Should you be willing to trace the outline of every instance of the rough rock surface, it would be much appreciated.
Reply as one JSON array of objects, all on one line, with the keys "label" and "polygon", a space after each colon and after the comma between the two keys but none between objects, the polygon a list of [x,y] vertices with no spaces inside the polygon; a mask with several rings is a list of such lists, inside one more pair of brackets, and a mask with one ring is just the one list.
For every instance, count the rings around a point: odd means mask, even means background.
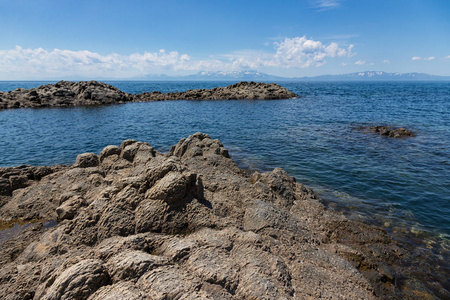
[{"label": "rough rock surface", "polygon": [[122,103],[132,101],[130,95],[125,93],[114,87],[108,84],[95,81],[84,81],[78,82],[60,81],[59,83],[40,86],[36,88],[28,89],[21,88],[8,92],[0,92],[0,109],[30,107],[62,107],[67,106],[96,105]]},{"label": "rough rock surface", "polygon": [[155,92],[149,93],[145,92],[134,97],[135,101],[150,101],[173,100],[178,100],[182,99],[189,100],[218,100],[241,99],[262,99],[269,100],[294,98],[299,96],[295,94],[277,84],[273,83],[268,84],[260,82],[241,82],[225,87],[218,87],[210,89],[196,89],[183,92],[175,92],[164,94],[165,93]]},{"label": "rough rock surface", "polygon": [[285,88],[273,83],[269,84],[263,83],[247,82],[243,82],[224,87],[219,87],[211,89],[200,89],[190,90],[183,92],[166,93],[157,92],[137,94],[133,95],[125,93],[115,87],[108,84],[95,81],[87,81],[75,82],[61,81],[55,84],[44,85],[39,87],[28,90],[21,88],[8,92],[0,92],[0,109],[31,107],[53,107],[76,106],[86,106],[112,104],[116,104],[128,102],[163,101],[164,100],[211,100],[218,99],[222,100],[233,99],[264,99],[268,100],[294,98],[298,96]]},{"label": "rough rock surface", "polygon": [[[0,242],[0,295],[2,299],[277,299],[403,299],[410,294],[397,283],[396,263],[404,253],[387,235],[384,230],[347,218],[326,208],[310,189],[297,182],[282,169],[277,168],[271,172],[250,174],[236,166],[221,143],[205,134],[197,133],[181,141],[166,154],[157,153],[148,143],[126,140],[119,146],[107,146],[97,159],[93,154],[81,155],[73,166],[42,169],[29,167],[0,169],[1,178],[8,178],[3,194],[4,200],[0,210],[0,218],[5,222],[21,219],[30,220],[60,220],[56,226],[47,229],[40,223],[32,223],[16,235]],[[13,186],[11,176],[26,176],[22,183]]]},{"label": "rough rock surface", "polygon": [[369,126],[367,127],[361,127],[360,129],[376,133],[378,133],[381,135],[394,138],[410,137],[414,137],[415,135],[413,132],[402,127],[400,128],[396,128],[389,126]]}]

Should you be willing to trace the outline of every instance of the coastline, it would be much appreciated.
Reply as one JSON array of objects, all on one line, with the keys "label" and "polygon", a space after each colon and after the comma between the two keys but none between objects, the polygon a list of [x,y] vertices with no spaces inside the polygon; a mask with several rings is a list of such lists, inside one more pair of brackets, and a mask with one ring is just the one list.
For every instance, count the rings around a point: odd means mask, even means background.
[{"label": "coastline", "polygon": [[[99,154],[80,154],[75,165],[25,170],[27,181],[17,169],[10,182],[16,182],[16,190],[11,192],[10,204],[2,207],[2,217],[8,216],[12,219],[59,219],[59,225],[46,230],[36,224],[5,244],[3,258],[14,258],[3,262],[6,270],[13,270],[17,264],[28,264],[26,271],[42,268],[46,269],[47,275],[43,277],[18,279],[18,287],[24,279],[42,295],[54,293],[62,282],[67,282],[68,273],[76,277],[87,268],[99,269],[101,274],[93,286],[83,287],[100,299],[100,295],[110,295],[122,288],[131,293],[164,289],[156,282],[149,279],[157,273],[173,277],[176,272],[191,283],[200,284],[202,293],[219,292],[228,297],[249,295],[296,296],[341,295],[346,298],[411,297],[425,291],[415,290],[401,282],[403,267],[400,260],[408,253],[389,238],[383,229],[352,220],[327,209],[311,190],[297,182],[280,168],[268,173],[255,173],[251,174],[237,167],[220,141],[211,139],[208,135],[198,133],[182,140],[166,154],[156,153],[149,144],[127,140],[120,147],[108,146]],[[271,295],[261,287],[251,291],[244,287],[249,284],[258,285],[259,280],[247,274],[242,266],[255,264],[249,255],[263,259],[251,269],[274,286]],[[130,267],[123,265],[125,258],[138,260],[146,266],[146,270],[132,270],[140,279],[130,277]],[[57,189],[48,195],[49,199],[34,200],[34,194],[50,185]],[[1,285],[2,289],[15,289],[23,296],[32,290]],[[52,258],[64,262],[61,268],[47,264]],[[223,266],[231,254],[234,259],[233,268]],[[188,285],[185,290],[178,290],[177,295],[195,292]],[[208,253],[215,253],[220,259],[211,261]],[[348,276],[349,281],[337,280],[337,275]],[[271,270],[272,262],[282,267]],[[131,279],[132,285],[123,282]],[[4,276],[20,276],[10,273]],[[72,191],[70,195],[61,191]]]}]

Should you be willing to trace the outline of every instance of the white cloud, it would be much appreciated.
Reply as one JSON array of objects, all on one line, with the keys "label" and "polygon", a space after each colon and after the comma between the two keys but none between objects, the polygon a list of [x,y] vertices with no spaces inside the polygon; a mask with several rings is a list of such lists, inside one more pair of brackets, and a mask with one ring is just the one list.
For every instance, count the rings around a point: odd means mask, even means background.
[{"label": "white cloud", "polygon": [[340,7],[340,0],[313,0],[311,5],[319,11],[323,11],[333,9],[338,7],[339,5]]},{"label": "white cloud", "polygon": [[353,64],[358,65],[362,65],[366,64],[366,60],[362,61],[364,60],[359,60]]},{"label": "white cloud", "polygon": [[303,37],[287,38],[281,43],[275,43],[276,53],[273,58],[268,64],[269,65],[288,68],[295,67],[303,68],[313,66],[313,65],[318,66],[325,64],[327,57],[332,58],[350,56],[352,55],[352,51],[353,45],[350,45],[347,49],[341,48],[337,44],[333,42],[328,45],[324,45],[319,41],[315,41],[304,36]]},{"label": "white cloud", "polygon": [[386,60],[388,59],[381,61],[385,64],[390,64],[391,63],[390,60]]},{"label": "white cloud", "polygon": [[24,49],[19,46],[11,50],[0,50],[0,78],[10,78],[9,74],[21,79],[26,78],[59,78],[68,76],[99,77],[128,77],[159,72],[163,73],[195,71],[206,70],[204,71],[255,69],[264,67],[289,68],[305,68],[313,66],[320,66],[326,63],[328,59],[353,56],[353,44],[344,49],[335,43],[326,44],[304,37],[286,38],[280,42],[273,42],[274,48],[272,52],[268,52],[249,50],[216,56],[201,60],[194,60],[187,54],[181,54],[176,51],[169,51],[161,50],[154,52],[135,53],[128,55],[114,53],[105,55],[85,50],[80,51],[62,50],[58,49],[46,50],[41,48],[33,49]]},{"label": "white cloud", "polygon": [[372,62],[368,65],[374,66],[372,65],[374,65],[376,64]]},{"label": "white cloud", "polygon": [[0,72],[6,70],[10,73],[15,73],[57,75],[65,75],[88,74],[93,77],[103,75],[109,72],[126,72],[132,70],[143,70],[155,67],[166,67],[175,68],[179,66],[183,66],[190,58],[187,54],[180,55],[177,51],[167,53],[163,50],[154,53],[146,52],[143,54],[134,54],[127,56],[116,54],[103,55],[85,50],[77,51],[54,49],[50,51],[45,50],[41,48],[33,49],[24,49],[17,45],[16,48],[11,50],[0,50]]},{"label": "white cloud", "polygon": [[430,61],[435,60],[435,57],[431,56],[432,57],[421,58],[423,57],[414,56],[416,57],[412,57],[413,62],[414,61],[419,60],[425,60]]},{"label": "white cloud", "polygon": [[347,66],[349,64],[344,62],[340,64],[343,66]]}]

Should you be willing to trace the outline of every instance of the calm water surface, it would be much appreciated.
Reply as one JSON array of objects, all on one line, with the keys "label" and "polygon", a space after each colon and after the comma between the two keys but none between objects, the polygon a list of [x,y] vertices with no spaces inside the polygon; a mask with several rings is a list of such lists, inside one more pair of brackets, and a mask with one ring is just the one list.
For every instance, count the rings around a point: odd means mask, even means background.
[{"label": "calm water surface", "polygon": [[[231,156],[242,166],[267,171],[280,166],[300,181],[311,186],[323,197],[332,201],[334,206],[345,209],[348,214],[376,222],[391,231],[408,230],[422,238],[433,237],[432,242],[447,250],[450,231],[450,83],[431,82],[321,83],[295,83],[283,82],[283,86],[304,97],[297,99],[273,101],[250,100],[216,101],[178,101],[139,103],[99,107],[6,110],[0,112],[0,166],[70,164],[75,161],[77,154],[85,152],[99,152],[104,146],[112,144],[119,145],[122,140],[130,138],[148,142],[159,151],[166,151],[182,138],[199,131],[207,133],[221,140],[230,151]],[[227,85],[231,82],[108,82],[129,93],[158,90],[165,92]],[[367,134],[353,128],[362,125],[375,125],[380,124],[408,127],[416,133],[418,137],[406,139],[390,139],[374,134]],[[31,88],[40,85],[44,82],[0,82],[0,90],[7,91],[19,87]]]}]

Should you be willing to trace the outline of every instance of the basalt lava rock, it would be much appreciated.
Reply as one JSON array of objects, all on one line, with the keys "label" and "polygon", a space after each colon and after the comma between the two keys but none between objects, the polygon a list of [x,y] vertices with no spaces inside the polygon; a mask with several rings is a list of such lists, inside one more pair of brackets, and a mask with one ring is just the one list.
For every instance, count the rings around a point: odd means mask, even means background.
[{"label": "basalt lava rock", "polygon": [[[15,236],[3,241],[0,248],[0,295],[2,299],[262,299],[311,299],[322,298],[351,299],[404,298],[405,294],[396,283],[396,264],[403,252],[384,230],[345,217],[326,208],[310,189],[299,183],[280,168],[267,173],[248,173],[237,166],[221,143],[206,134],[197,133],[181,141],[166,154],[157,153],[148,143],[127,140],[120,146],[107,146],[98,157],[94,154],[80,155],[74,165],[42,170],[30,167],[0,169],[2,181],[4,202],[0,208],[1,221],[24,220],[58,220],[59,224],[50,228],[34,223]],[[11,176],[26,176],[26,180],[13,187],[10,180]]]},{"label": "basalt lava rock", "polygon": [[0,109],[32,107],[32,108],[41,107],[89,106],[126,103],[127,102],[138,102],[172,100],[207,100],[248,99],[260,99],[269,100],[294,98],[298,96],[280,85],[272,83],[271,84],[250,82],[242,82],[225,87],[219,87],[211,89],[200,89],[190,90],[183,92],[164,93],[156,92],[138,94],[132,95],[121,91],[115,87],[105,83],[94,81],[85,81],[77,82],[61,81],[55,84],[45,85],[35,88],[29,90],[21,88],[8,92],[0,92]]}]

